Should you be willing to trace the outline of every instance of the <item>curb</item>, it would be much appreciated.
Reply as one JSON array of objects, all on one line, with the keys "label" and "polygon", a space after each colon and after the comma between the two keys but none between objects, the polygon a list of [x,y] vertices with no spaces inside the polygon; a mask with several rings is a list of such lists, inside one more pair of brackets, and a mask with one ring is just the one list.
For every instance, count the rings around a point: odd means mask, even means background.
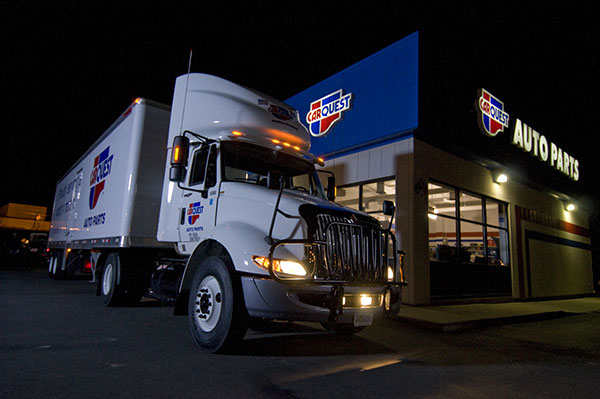
[{"label": "curb", "polygon": [[440,323],[433,321],[400,316],[396,316],[394,320],[421,327],[428,329],[445,332],[455,332],[488,327],[499,326],[509,324],[515,324],[528,322],[549,320],[571,316],[578,314],[562,311],[547,312],[513,316],[462,321],[458,322]]}]

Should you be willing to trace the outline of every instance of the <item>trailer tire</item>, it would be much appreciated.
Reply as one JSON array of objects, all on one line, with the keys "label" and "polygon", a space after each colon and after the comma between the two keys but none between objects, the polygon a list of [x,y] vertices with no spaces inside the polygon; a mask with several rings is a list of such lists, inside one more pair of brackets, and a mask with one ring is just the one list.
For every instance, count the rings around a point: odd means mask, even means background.
[{"label": "trailer tire", "polygon": [[48,275],[50,279],[54,279],[56,280],[61,279],[63,273],[61,269],[62,263],[62,252],[55,251],[50,258],[48,266]]},{"label": "trailer tire", "polygon": [[208,353],[225,352],[230,352],[238,348],[242,341],[247,329],[247,320],[241,288],[232,272],[233,268],[228,258],[212,256],[205,259],[196,272],[191,283],[188,305],[188,318],[192,335],[197,344]]},{"label": "trailer tire", "polygon": [[102,271],[102,276],[99,282],[100,286],[100,293],[106,306],[112,307],[123,306],[132,306],[139,302],[141,296],[140,292],[133,290],[128,286],[132,283],[128,275],[129,270],[121,265],[121,256],[117,253],[110,253],[107,258]]}]

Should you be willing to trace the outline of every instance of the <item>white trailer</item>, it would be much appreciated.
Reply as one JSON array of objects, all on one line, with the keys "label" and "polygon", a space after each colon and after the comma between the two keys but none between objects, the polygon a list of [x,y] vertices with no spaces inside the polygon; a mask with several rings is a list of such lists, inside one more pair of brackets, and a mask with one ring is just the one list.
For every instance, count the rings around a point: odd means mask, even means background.
[{"label": "white trailer", "polygon": [[158,221],[166,152],[165,144],[167,136],[170,113],[167,106],[144,99],[138,99],[126,110],[57,183],[49,236],[49,248],[54,249],[49,266],[50,277],[63,277],[74,274],[82,267],[81,257],[65,256],[73,250],[85,249],[132,248],[168,248],[169,244],[158,241],[156,237],[156,228]]},{"label": "white trailer", "polygon": [[[58,183],[48,247],[53,250],[49,268],[52,278],[67,274],[88,258],[101,275],[97,291],[108,306],[136,303],[145,294],[175,305],[175,314],[187,314],[194,339],[204,349],[212,352],[236,347],[242,340],[251,319],[316,321],[336,332],[350,333],[358,331],[399,303],[399,289],[404,284],[393,233],[367,214],[334,204],[334,177],[329,177],[327,194],[322,187],[315,165],[324,162],[309,153],[310,137],[294,109],[272,98],[208,74],[189,74],[177,78],[171,114],[166,106],[138,99],[73,166]],[[394,216],[393,204],[385,202],[384,213]]]}]

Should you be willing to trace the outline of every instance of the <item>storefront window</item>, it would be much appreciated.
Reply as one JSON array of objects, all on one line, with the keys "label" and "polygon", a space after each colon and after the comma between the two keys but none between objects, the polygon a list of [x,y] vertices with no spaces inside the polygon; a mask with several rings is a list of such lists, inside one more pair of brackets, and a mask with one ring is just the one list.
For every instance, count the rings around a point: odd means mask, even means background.
[{"label": "storefront window", "polygon": [[432,183],[428,183],[429,203],[429,213],[436,215],[440,215],[452,217],[456,217],[456,194],[455,189]]},{"label": "storefront window", "polygon": [[484,235],[484,225],[462,221],[460,222],[460,241],[461,245],[460,256],[460,261],[463,263],[485,263],[485,247],[483,239]]},{"label": "storefront window", "polygon": [[504,228],[507,228],[507,224],[506,205],[497,201],[492,199],[486,198],[486,222],[487,224]]},{"label": "storefront window", "polygon": [[337,188],[336,202],[347,207],[363,211],[375,218],[381,223],[383,228],[387,228],[390,218],[382,212],[384,199],[395,203],[395,192],[396,190],[394,177],[386,180],[381,180],[374,182],[342,187]]},{"label": "storefront window", "polygon": [[508,240],[508,231],[489,226],[487,229],[487,244],[488,250],[487,254],[488,258],[488,264],[503,266],[509,265]]},{"label": "storefront window", "polygon": [[[509,266],[509,243],[506,204],[499,201],[463,191],[460,189],[429,182],[428,187],[429,248],[430,259],[434,261]],[[459,198],[457,207],[455,198]]]},{"label": "storefront window", "polygon": [[461,219],[464,219],[479,222],[483,222],[482,215],[482,198],[478,196],[472,194],[461,192],[460,195],[460,211]]},{"label": "storefront window", "polygon": [[336,202],[344,206],[354,209],[359,210],[360,206],[359,200],[360,186],[351,186],[349,187],[337,188],[336,195]]},{"label": "storefront window", "polygon": [[382,213],[384,199],[395,203],[395,182],[394,178],[389,180],[383,180],[361,185],[362,192],[361,196],[362,210],[379,220],[383,227],[387,228],[390,218]]},{"label": "storefront window", "polygon": [[437,215],[430,213],[429,218],[429,241],[430,259],[435,260],[453,262],[458,261],[456,249],[457,245],[456,238],[456,220],[451,218],[439,217]]}]

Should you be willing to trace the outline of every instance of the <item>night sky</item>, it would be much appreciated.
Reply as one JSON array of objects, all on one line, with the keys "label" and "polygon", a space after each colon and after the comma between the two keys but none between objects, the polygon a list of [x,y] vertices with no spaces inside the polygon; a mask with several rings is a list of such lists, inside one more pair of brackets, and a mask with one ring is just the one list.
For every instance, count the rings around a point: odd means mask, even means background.
[{"label": "night sky", "polygon": [[[444,75],[444,65],[453,65],[449,70],[460,70],[461,65],[480,63],[487,82],[510,87],[512,94],[523,88],[523,98],[510,99],[521,115],[580,159],[586,201],[594,218],[598,219],[598,180],[596,176],[599,116],[600,31],[592,2],[555,8],[541,7],[542,2],[495,3],[483,9],[478,1],[410,2],[393,1],[329,2],[324,1],[266,2],[238,1],[157,2],[135,1],[117,2],[90,1],[61,3],[20,1],[3,6],[1,34],[2,46],[1,67],[3,113],[0,205],[10,202],[52,206],[56,181],[138,96],[170,105],[175,77],[187,72],[189,49],[194,48],[192,72],[212,73],[284,100],[419,29],[421,40],[436,40],[436,46],[420,55],[421,68]],[[461,81],[447,81],[443,89],[450,92]]]}]

